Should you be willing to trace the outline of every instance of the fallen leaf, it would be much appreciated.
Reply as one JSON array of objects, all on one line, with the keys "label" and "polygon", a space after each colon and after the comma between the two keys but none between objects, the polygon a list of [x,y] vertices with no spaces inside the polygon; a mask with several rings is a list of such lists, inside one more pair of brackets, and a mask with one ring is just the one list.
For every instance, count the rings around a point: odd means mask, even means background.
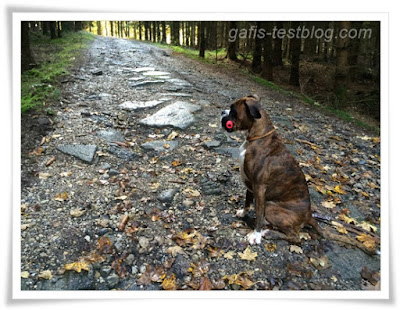
[{"label": "fallen leaf", "polygon": [[362,234],[358,236],[357,235],[356,239],[364,244],[364,246],[370,249],[374,250],[376,248],[376,244],[374,238],[370,236],[365,234]]},{"label": "fallen leaf", "polygon": [[334,191],[337,193],[342,194],[346,194],[346,193],[342,188],[340,185],[336,185],[338,186],[335,186]]},{"label": "fallen leaf", "polygon": [[71,264],[66,264],[64,267],[65,270],[68,271],[72,270],[75,271],[79,273],[83,270],[89,271],[89,266],[90,264],[86,262],[82,261],[77,261],[79,262],[69,263]]},{"label": "fallen leaf", "polygon": [[246,260],[251,261],[255,260],[257,256],[257,252],[252,252],[250,248],[251,247],[247,247],[245,251],[242,253],[238,253],[239,256],[242,260]]},{"label": "fallen leaf", "polygon": [[124,231],[126,224],[127,224],[129,219],[129,215],[124,215],[121,220],[119,225],[118,228],[119,231]]},{"label": "fallen leaf", "polygon": [[45,166],[49,166],[53,163],[54,163],[56,159],[54,156],[50,158],[45,164]]},{"label": "fallen leaf", "polygon": [[345,223],[357,225],[358,224],[356,220],[353,218],[349,217],[342,213],[340,215],[339,213],[338,219],[344,221]]},{"label": "fallen leaf", "polygon": [[295,245],[290,245],[290,252],[296,252],[294,253],[302,254],[303,252],[303,251],[299,246]]},{"label": "fallen leaf", "polygon": [[172,167],[173,165],[174,167],[182,165],[182,161],[178,160],[174,160],[172,163]]},{"label": "fallen leaf", "polygon": [[276,248],[276,244],[272,243],[266,243],[265,245],[265,249],[269,252],[275,252]]},{"label": "fallen leaf", "polygon": [[163,281],[161,285],[164,290],[177,290],[176,279],[175,274],[173,274],[169,277],[166,277]]},{"label": "fallen leaf", "polygon": [[167,249],[167,253],[171,254],[174,258],[175,257],[179,254],[184,254],[184,252],[182,248],[183,247],[181,247],[177,245],[177,246],[170,247]]},{"label": "fallen leaf", "polygon": [[28,279],[30,275],[28,271],[22,271],[21,274],[21,278],[27,279],[27,277]]},{"label": "fallen leaf", "polygon": [[118,200],[123,200],[127,199],[127,196],[125,195],[121,195],[123,196],[119,196],[114,199]]},{"label": "fallen leaf", "polygon": [[199,286],[198,290],[211,290],[213,289],[213,285],[209,278],[207,276],[203,276],[199,281]]},{"label": "fallen leaf", "polygon": [[328,267],[328,258],[326,255],[319,258],[310,258],[310,262],[315,266],[313,267],[324,269]]},{"label": "fallen leaf", "polygon": [[82,216],[85,212],[85,211],[78,208],[74,209],[73,208],[70,212],[70,215],[74,217],[78,217]]},{"label": "fallen leaf", "polygon": [[368,222],[364,221],[360,224],[356,226],[358,226],[361,227],[366,230],[369,231],[375,232],[377,231],[377,227]]},{"label": "fallen leaf", "polygon": [[336,207],[336,205],[331,201],[325,201],[321,203],[322,206],[329,209]]},{"label": "fallen leaf", "polygon": [[243,289],[246,290],[254,286],[255,282],[252,281],[250,277],[247,273],[241,272],[243,273],[231,275],[227,275],[223,277],[224,280],[228,280],[228,284],[236,284],[242,286]]},{"label": "fallen leaf", "polygon": [[304,232],[299,232],[299,236],[300,240],[302,239],[306,240],[310,240],[311,238],[311,237],[308,233]]},{"label": "fallen leaf", "polygon": [[39,156],[43,153],[44,149],[41,147],[38,148],[29,153],[29,155],[34,155]]},{"label": "fallen leaf", "polygon": [[232,260],[234,255],[235,255],[235,252],[233,251],[228,251],[228,252],[224,254],[224,258],[226,258]]},{"label": "fallen leaf", "polygon": [[49,270],[44,270],[46,271],[42,271],[39,275],[38,277],[41,278],[48,280],[52,279],[53,276],[51,271]]},{"label": "fallen leaf", "polygon": [[60,176],[64,177],[68,177],[72,175],[72,172],[70,171],[66,171],[68,172],[62,172],[61,171]]},{"label": "fallen leaf", "polygon": [[168,135],[167,140],[170,141],[176,138],[179,134],[177,132],[173,131],[172,133]]},{"label": "fallen leaf", "polygon": [[55,198],[53,199],[60,202],[62,202],[68,199],[68,196],[67,192],[65,192],[57,194]]}]

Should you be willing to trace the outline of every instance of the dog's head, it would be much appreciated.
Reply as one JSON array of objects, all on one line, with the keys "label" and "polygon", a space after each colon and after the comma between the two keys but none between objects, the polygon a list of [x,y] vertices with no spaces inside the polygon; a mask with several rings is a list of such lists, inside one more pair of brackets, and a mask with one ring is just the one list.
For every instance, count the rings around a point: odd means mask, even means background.
[{"label": "dog's head", "polygon": [[226,131],[231,132],[242,130],[248,130],[251,126],[255,120],[261,118],[261,112],[260,114],[261,107],[258,102],[259,102],[259,97],[256,95],[248,95],[250,96],[243,97],[239,99],[231,105],[230,110],[226,110],[222,111],[221,116],[221,125]]}]

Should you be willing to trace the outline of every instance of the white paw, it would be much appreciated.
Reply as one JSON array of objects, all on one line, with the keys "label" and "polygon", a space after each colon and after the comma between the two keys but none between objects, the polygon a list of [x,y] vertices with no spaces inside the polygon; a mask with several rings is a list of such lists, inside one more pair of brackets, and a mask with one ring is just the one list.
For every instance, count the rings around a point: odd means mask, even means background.
[{"label": "white paw", "polygon": [[243,209],[241,209],[236,212],[236,217],[240,217],[241,218],[245,216],[245,210]]},{"label": "white paw", "polygon": [[247,235],[247,237],[249,244],[253,245],[254,244],[259,244],[261,243],[262,233],[262,232],[253,231]]},{"label": "white paw", "polygon": [[262,237],[266,235],[268,231],[268,229],[267,229],[259,232],[255,231],[252,232],[247,235],[247,237],[249,244],[253,245],[256,244],[260,244],[261,242]]}]

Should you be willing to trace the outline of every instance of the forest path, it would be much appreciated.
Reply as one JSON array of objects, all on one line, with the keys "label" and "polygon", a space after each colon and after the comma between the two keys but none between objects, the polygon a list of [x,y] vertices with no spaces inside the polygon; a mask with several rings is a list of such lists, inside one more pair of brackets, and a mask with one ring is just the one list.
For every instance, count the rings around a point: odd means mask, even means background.
[{"label": "forest path", "polygon": [[245,189],[240,180],[236,156],[243,137],[239,134],[230,142],[218,126],[221,109],[227,109],[234,100],[248,94],[257,93],[279,133],[300,164],[306,176],[315,210],[322,214],[350,221],[379,234],[380,206],[380,144],[378,139],[354,126],[322,113],[280,93],[263,88],[241,73],[201,63],[150,44],[114,38],[97,37],[80,63],[63,82],[60,102],[52,108],[55,115],[52,122],[46,115],[22,120],[22,232],[21,253],[22,289],[122,289],[126,290],[183,289],[288,289],[345,290],[376,289],[380,267],[380,256],[369,256],[358,249],[346,248],[328,240],[319,240],[314,231],[305,227],[301,247],[293,247],[285,241],[262,241],[261,245],[249,246],[244,238],[250,229],[246,223],[235,217],[235,212],[244,202]]}]

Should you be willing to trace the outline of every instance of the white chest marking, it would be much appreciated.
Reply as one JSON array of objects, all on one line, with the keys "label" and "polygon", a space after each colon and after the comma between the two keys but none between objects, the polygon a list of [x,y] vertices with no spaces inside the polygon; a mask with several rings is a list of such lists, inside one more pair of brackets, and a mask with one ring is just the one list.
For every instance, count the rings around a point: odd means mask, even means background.
[{"label": "white chest marking", "polygon": [[244,171],[244,163],[246,151],[246,146],[247,148],[248,141],[246,140],[241,146],[239,149],[240,171],[242,180],[246,185],[246,182],[248,179]]}]

